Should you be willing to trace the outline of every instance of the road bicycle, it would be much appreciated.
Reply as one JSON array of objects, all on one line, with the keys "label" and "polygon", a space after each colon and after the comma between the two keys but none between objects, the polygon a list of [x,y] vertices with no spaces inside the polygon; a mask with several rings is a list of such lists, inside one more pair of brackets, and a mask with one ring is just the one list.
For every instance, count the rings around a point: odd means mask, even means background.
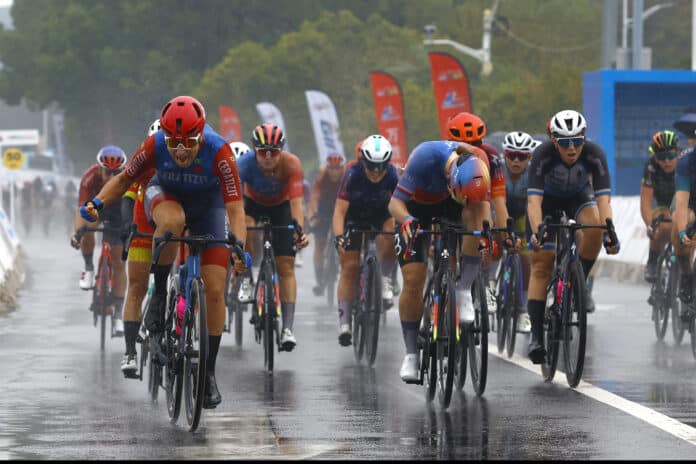
[{"label": "road bicycle", "polygon": [[[656,265],[657,277],[651,288],[651,292],[647,302],[652,306],[652,315],[656,336],[659,341],[663,340],[666,333],[670,312],[672,316],[672,332],[676,345],[681,344],[687,324],[682,324],[680,316],[680,301],[677,296],[679,283],[679,268],[675,252],[670,239],[659,254]],[[662,223],[671,223],[672,219],[666,218],[660,213],[651,223],[652,229],[656,230]]]},{"label": "road bicycle", "polygon": [[287,350],[280,344],[280,329],[278,325],[278,320],[282,320],[278,275],[276,266],[276,262],[272,244],[274,230],[294,231],[298,235],[302,235],[302,229],[295,220],[290,225],[276,226],[272,225],[267,217],[259,220],[260,225],[247,227],[247,231],[259,230],[263,232],[262,237],[262,257],[256,281],[254,296],[254,309],[250,323],[254,326],[255,338],[256,342],[262,344],[264,351],[264,365],[269,373],[273,373],[274,361],[274,345],[277,346],[279,352]]},{"label": "road bicycle", "polygon": [[378,344],[380,319],[383,311],[381,267],[377,255],[376,239],[377,235],[394,235],[395,231],[385,231],[371,227],[364,227],[354,224],[347,224],[345,235],[346,242],[357,239],[352,237],[356,235],[362,238],[360,268],[357,281],[356,298],[353,304],[352,313],[352,328],[354,353],[356,361],[360,362],[364,355],[368,366],[372,367],[375,362]]},{"label": "road bicycle", "polygon": [[225,301],[227,312],[224,328],[225,332],[231,333],[234,326],[234,337],[236,346],[241,346],[243,338],[243,319],[249,303],[245,302],[240,302],[238,296],[243,279],[248,278],[251,286],[253,283],[253,276],[250,263],[247,263],[247,268],[243,274],[239,275],[235,273],[233,264],[231,262],[228,269],[225,293]]},{"label": "road bicycle", "polygon": [[498,354],[503,353],[507,348],[507,355],[510,359],[514,352],[516,340],[517,324],[520,311],[524,310],[522,299],[522,292],[524,287],[521,258],[516,244],[519,234],[514,230],[512,218],[508,218],[506,231],[510,240],[503,241],[505,248],[505,256],[499,269],[496,281],[497,295],[496,301],[497,343]]},{"label": "road bicycle", "polygon": [[[109,319],[110,323],[110,338],[116,336],[114,325],[114,314],[116,310],[113,305],[114,268],[113,267],[112,244],[102,238],[99,261],[93,289],[93,295],[90,310],[93,315],[93,320],[94,326],[100,325],[100,348],[103,352],[105,346],[106,332],[106,320]],[[106,231],[120,231],[120,228],[112,226],[109,222],[103,221],[102,225],[96,227],[82,226],[75,233],[76,238],[79,242],[86,232],[102,233]]]},{"label": "road bicycle", "polygon": [[551,223],[552,218],[548,215],[539,227],[538,236],[542,246],[546,231],[550,228],[556,229],[555,240],[556,248],[553,275],[547,288],[547,300],[544,318],[544,341],[547,348],[545,359],[541,366],[543,376],[546,381],[553,380],[558,362],[560,343],[563,342],[563,348],[566,379],[570,387],[575,388],[581,379],[584,364],[587,332],[586,289],[586,281],[579,257],[576,242],[576,231],[586,229],[602,229],[606,231],[609,239],[607,245],[612,246],[618,243],[612,220],[607,217],[605,225],[580,225],[561,212],[559,224]]},{"label": "road bicycle", "polygon": [[198,427],[206,389],[208,346],[207,312],[204,282],[200,274],[201,260],[200,255],[209,244],[221,244],[232,245],[235,253],[244,260],[243,246],[231,232],[226,239],[216,239],[209,235],[175,236],[168,230],[163,236],[154,238],[154,245],[152,263],[157,263],[164,245],[169,242],[178,242],[188,246],[188,254],[183,265],[178,266],[178,278],[169,279],[163,334],[155,339],[153,343],[159,343],[162,357],[153,359],[164,368],[162,376],[167,397],[168,414],[174,424],[178,416],[178,407],[181,403],[182,384],[183,382],[184,407],[190,431],[195,431]]},{"label": "road bicycle", "polygon": [[335,242],[332,230],[329,230],[324,254],[324,260],[323,275],[327,298],[327,304],[329,308],[333,308],[336,300],[335,295],[336,287],[336,283],[339,271],[338,266],[337,252],[334,246],[334,242]]},{"label": "road bicycle", "polygon": [[[420,374],[418,380],[406,383],[425,384],[426,401],[432,401],[437,390],[439,401],[443,408],[447,408],[450,403],[454,386],[462,388],[466,374],[466,360],[468,351],[474,351],[476,346],[487,342],[487,311],[485,305],[485,294],[474,294],[474,303],[477,314],[474,323],[463,325],[464,337],[460,327],[456,295],[457,266],[459,262],[459,237],[467,235],[487,238],[490,244],[490,224],[484,220],[482,230],[468,231],[456,224],[441,219],[440,226],[429,230],[415,229],[413,236],[422,235],[433,235],[440,238],[436,241],[433,255],[428,259],[432,261],[432,274],[426,285],[424,295],[424,310],[418,337],[418,347],[420,354]],[[478,379],[479,384],[474,389],[482,393],[481,380],[485,386],[487,359],[479,357],[479,363],[472,363],[472,376]],[[407,251],[413,249],[413,238],[407,246]],[[483,291],[482,287],[475,290]]]}]

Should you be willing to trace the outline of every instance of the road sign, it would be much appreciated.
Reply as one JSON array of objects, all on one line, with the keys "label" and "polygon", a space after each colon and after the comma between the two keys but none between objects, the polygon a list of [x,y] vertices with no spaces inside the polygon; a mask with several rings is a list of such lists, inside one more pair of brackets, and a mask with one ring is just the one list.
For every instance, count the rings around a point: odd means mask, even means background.
[{"label": "road sign", "polygon": [[9,148],[3,152],[2,159],[4,166],[11,170],[18,170],[23,166],[25,159],[23,152],[17,148]]}]

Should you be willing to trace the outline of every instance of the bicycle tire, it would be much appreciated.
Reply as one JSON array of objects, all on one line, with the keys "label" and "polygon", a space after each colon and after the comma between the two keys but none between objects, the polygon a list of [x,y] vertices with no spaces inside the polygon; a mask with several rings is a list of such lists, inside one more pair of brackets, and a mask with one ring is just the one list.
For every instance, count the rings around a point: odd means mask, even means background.
[{"label": "bicycle tire", "polygon": [[432,340],[432,333],[425,342],[423,357],[425,364],[424,377],[424,383],[426,387],[425,392],[427,402],[432,402],[435,396],[435,393],[437,389],[437,363],[436,348],[435,344]]},{"label": "bicycle tire", "polygon": [[[676,346],[681,345],[685,334],[686,326],[682,321],[680,315],[681,302],[678,297],[679,268],[676,263],[676,256],[670,253],[667,259],[669,272],[669,281],[668,292],[672,318],[672,335]],[[672,258],[673,256],[675,259],[673,262]]]},{"label": "bicycle tire", "polygon": [[485,289],[485,285],[482,281],[483,277],[480,273],[474,282],[473,289],[474,287],[473,296],[475,315],[473,324],[468,324],[466,327],[468,339],[467,346],[473,389],[478,396],[483,395],[486,386],[487,376],[488,352],[487,354],[488,342],[488,324],[489,318],[486,299]]},{"label": "bicycle tire", "polygon": [[544,361],[541,365],[542,376],[546,382],[552,381],[556,373],[559,352],[561,320],[556,311],[556,303],[555,292],[559,283],[557,277],[554,277],[547,288],[547,301],[553,301],[551,306],[546,305],[544,316],[544,329],[543,333],[544,341],[544,345],[546,348],[546,354]]},{"label": "bicycle tire", "polygon": [[654,285],[654,290],[653,294],[655,298],[653,309],[653,318],[655,333],[658,341],[663,341],[666,331],[668,323],[670,309],[668,303],[671,296],[667,294],[669,287],[669,270],[665,262],[665,257],[664,253],[660,253],[657,264],[657,279]]},{"label": "bicycle tire", "polygon": [[162,369],[160,365],[155,361],[151,351],[148,350],[149,366],[148,391],[150,395],[150,399],[153,403],[157,402],[159,391],[159,386],[161,382],[161,375]]},{"label": "bicycle tire", "polygon": [[170,279],[165,320],[165,328],[164,332],[165,340],[165,352],[168,358],[168,362],[163,371],[164,385],[168,415],[172,424],[176,423],[180,414],[182,394],[183,379],[182,368],[182,359],[179,353],[179,336],[177,335],[176,328],[178,316],[176,310],[176,305],[178,292],[174,283],[174,279]]},{"label": "bicycle tire", "polygon": [[497,323],[496,332],[496,338],[498,354],[502,354],[505,350],[505,346],[507,337],[507,326],[504,322],[505,316],[506,290],[509,285],[506,279],[509,275],[505,272],[508,269],[507,256],[504,260],[496,279],[496,287],[497,291],[495,319]]},{"label": "bicycle tire", "polygon": [[[206,384],[208,344],[207,315],[205,297],[205,290],[201,278],[194,278],[191,283],[189,309],[182,328],[186,333],[184,339],[186,344],[184,362],[184,389],[187,421],[191,432],[195,431],[198,427],[205,395]],[[199,349],[194,349],[197,343]]]},{"label": "bicycle tire", "polygon": [[[563,347],[566,378],[570,388],[575,388],[581,380],[584,364],[587,333],[587,319],[585,295],[586,289],[584,276],[578,260],[574,260],[570,265],[569,286],[564,289],[563,308]],[[577,326],[577,331],[573,330]]]},{"label": "bicycle tire", "polygon": [[333,245],[334,241],[332,233],[330,234],[327,241],[327,245],[325,251],[325,257],[326,261],[324,270],[324,274],[326,279],[326,287],[327,303],[329,308],[333,308],[335,300],[335,287],[338,270],[336,264],[336,252]]},{"label": "bicycle tire", "polygon": [[97,292],[99,296],[98,299],[98,309],[100,317],[100,348],[102,352],[105,348],[106,318],[106,308],[108,292],[108,282],[109,278],[108,261],[106,257],[102,255],[98,269],[99,283]]},{"label": "bicycle tire", "polygon": [[696,319],[692,318],[691,318],[689,322],[689,327],[691,346],[691,351],[694,358],[696,359]]},{"label": "bicycle tire", "polygon": [[360,363],[364,354],[366,341],[366,328],[364,308],[364,303],[367,293],[365,289],[367,285],[367,269],[366,264],[362,264],[358,275],[357,304],[354,305],[352,317],[353,321],[353,329],[352,334],[354,354],[356,362]]},{"label": "bicycle tire", "polygon": [[451,270],[446,270],[443,275],[443,281],[441,297],[442,305],[438,312],[439,325],[438,330],[437,344],[438,372],[438,396],[442,408],[445,409],[449,407],[452,395],[455,371],[457,362],[456,353],[458,342],[457,328],[458,324],[458,317],[456,309],[456,299],[454,278]]},{"label": "bicycle tire", "polygon": [[263,265],[262,281],[263,291],[262,328],[262,341],[264,349],[264,365],[269,373],[273,373],[274,363],[274,347],[275,341],[274,326],[276,306],[273,274],[269,264]]},{"label": "bicycle tire", "polygon": [[365,351],[366,361],[369,367],[373,366],[375,362],[379,338],[379,332],[380,318],[382,311],[382,300],[381,277],[380,268],[376,259],[368,263],[368,280],[367,305],[363,313],[366,317],[365,344]]},{"label": "bicycle tire", "polygon": [[506,315],[509,320],[509,324],[507,336],[507,354],[508,358],[512,358],[515,349],[518,319],[520,315],[518,311],[522,306],[520,291],[521,274],[522,270],[521,265],[521,260],[519,254],[514,254],[511,256],[510,271],[510,281],[509,306],[507,309]]}]

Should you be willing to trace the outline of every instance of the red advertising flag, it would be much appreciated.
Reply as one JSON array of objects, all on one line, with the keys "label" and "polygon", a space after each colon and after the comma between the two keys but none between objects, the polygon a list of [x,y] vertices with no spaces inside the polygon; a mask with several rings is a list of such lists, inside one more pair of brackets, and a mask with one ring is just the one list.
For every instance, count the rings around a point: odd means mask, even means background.
[{"label": "red advertising flag", "polygon": [[223,105],[219,106],[220,133],[229,144],[231,142],[242,141],[241,121],[236,111],[230,107]]},{"label": "red advertising flag", "polygon": [[447,140],[447,129],[446,124],[449,118],[461,112],[471,112],[471,107],[470,92],[467,74],[459,61],[450,55],[445,53],[434,52],[429,54],[429,58],[431,66],[431,73],[438,114],[442,140]]},{"label": "red advertising flag", "polygon": [[371,72],[370,76],[374,105],[377,121],[378,132],[389,140],[393,148],[392,163],[401,167],[405,166],[408,154],[407,150],[405,121],[403,107],[403,99],[401,89],[396,80],[390,75],[384,72]]}]

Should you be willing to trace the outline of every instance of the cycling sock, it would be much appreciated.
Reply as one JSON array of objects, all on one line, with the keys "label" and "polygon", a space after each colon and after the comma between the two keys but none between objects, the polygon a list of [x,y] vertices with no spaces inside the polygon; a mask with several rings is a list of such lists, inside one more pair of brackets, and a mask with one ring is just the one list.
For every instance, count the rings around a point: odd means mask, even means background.
[{"label": "cycling sock", "polygon": [[85,255],[83,253],[83,257],[85,265],[85,269],[86,271],[90,271],[94,270],[93,258],[93,254]]},{"label": "cycling sock", "polygon": [[295,302],[282,302],[281,305],[282,319],[283,325],[283,329],[288,328],[291,332],[293,329],[294,318],[295,308]]},{"label": "cycling sock", "polygon": [[647,265],[655,265],[658,257],[659,255],[659,250],[657,250],[649,249],[649,253]]},{"label": "cycling sock", "polygon": [[116,317],[117,315],[119,319],[122,319],[124,302],[124,297],[113,297],[113,305]]},{"label": "cycling sock", "polygon": [[339,324],[350,324],[352,315],[351,312],[352,305],[352,301],[339,300],[338,305]]},{"label": "cycling sock", "polygon": [[207,373],[210,375],[214,375],[215,371],[215,366],[219,348],[221,340],[221,336],[217,336],[209,335],[208,338],[209,349],[207,363]]},{"label": "cycling sock", "polygon": [[166,295],[167,289],[166,287],[167,283],[167,279],[170,273],[171,265],[154,265],[154,293],[160,296]]},{"label": "cycling sock", "polygon": [[462,264],[461,277],[459,282],[457,288],[461,290],[470,290],[473,283],[479,272],[481,260],[481,256],[462,256]]},{"label": "cycling sock", "polygon": [[136,354],[136,340],[140,326],[140,322],[136,321],[124,321],[124,332],[126,348],[126,354]]},{"label": "cycling sock", "polygon": [[413,354],[417,353],[417,340],[418,334],[419,322],[401,321],[402,331],[406,348],[406,354]]},{"label": "cycling sock", "polygon": [[545,308],[545,301],[537,300],[529,300],[527,306],[531,324],[533,337],[540,341],[543,337],[543,320]]},{"label": "cycling sock", "polygon": [[595,259],[587,259],[580,257],[580,260],[584,274],[584,275],[586,279],[589,275],[595,262]]}]

